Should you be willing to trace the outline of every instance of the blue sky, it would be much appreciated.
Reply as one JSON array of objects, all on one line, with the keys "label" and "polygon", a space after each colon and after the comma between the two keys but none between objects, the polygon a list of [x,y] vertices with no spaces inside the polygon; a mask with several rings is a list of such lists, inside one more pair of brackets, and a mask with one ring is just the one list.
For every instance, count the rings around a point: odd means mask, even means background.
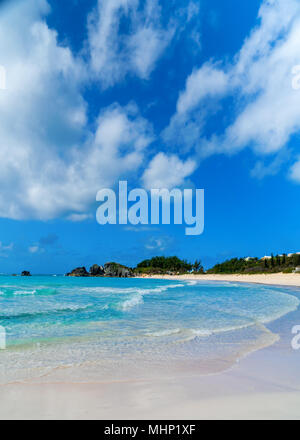
[{"label": "blue sky", "polygon": [[[268,255],[272,252],[295,252],[300,250],[299,206],[300,172],[299,136],[300,128],[300,91],[292,87],[292,68],[300,64],[300,6],[298,0],[198,0],[160,2],[156,0],[12,0],[0,3],[0,65],[5,66],[7,88],[0,93],[0,272],[18,272],[27,269],[35,273],[63,273],[74,267],[113,260],[133,266],[142,259],[157,255],[175,255],[190,260],[201,259],[206,267],[232,256]],[[187,237],[180,226],[151,226],[147,227],[101,226],[96,223],[96,193],[101,187],[115,188],[120,179],[128,180],[130,187],[205,188],[205,232],[200,237]]]}]

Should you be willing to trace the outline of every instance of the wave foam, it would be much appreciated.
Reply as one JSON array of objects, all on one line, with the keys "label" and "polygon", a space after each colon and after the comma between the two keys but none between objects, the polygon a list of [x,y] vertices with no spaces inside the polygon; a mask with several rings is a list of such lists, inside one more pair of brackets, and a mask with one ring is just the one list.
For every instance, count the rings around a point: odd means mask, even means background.
[{"label": "wave foam", "polygon": [[146,289],[136,288],[122,289],[118,289],[118,293],[128,294],[129,293],[134,293],[134,295],[119,305],[119,306],[123,311],[127,311],[143,303],[144,301],[143,297],[146,295],[165,292],[167,290],[171,288],[176,288],[184,286],[181,284],[171,284],[169,285],[163,286],[155,288]]},{"label": "wave foam", "polygon": [[179,328],[175,329],[168,329],[156,332],[154,332],[146,334],[146,336],[153,337],[158,337],[169,336],[180,333],[181,331],[181,329]]},{"label": "wave foam", "polygon": [[206,337],[211,336],[214,332],[210,330],[194,329],[192,329],[190,330],[192,334],[196,337]]},{"label": "wave foam", "polygon": [[70,305],[65,304],[67,305],[61,305],[60,307],[56,307],[52,309],[50,308],[47,310],[33,311],[27,312],[29,311],[23,311],[19,313],[11,314],[5,315],[7,314],[0,315],[0,319],[16,319],[35,318],[43,316],[52,315],[63,313],[73,313],[78,311],[82,311],[88,308],[92,307],[92,303],[84,306]]},{"label": "wave foam", "polygon": [[36,294],[36,290],[26,291],[28,290],[17,290],[19,291],[14,291],[13,294],[16,295],[34,295]]},{"label": "wave foam", "polygon": [[136,294],[136,295],[120,304],[120,306],[123,311],[127,311],[143,303],[143,295],[141,294]]}]

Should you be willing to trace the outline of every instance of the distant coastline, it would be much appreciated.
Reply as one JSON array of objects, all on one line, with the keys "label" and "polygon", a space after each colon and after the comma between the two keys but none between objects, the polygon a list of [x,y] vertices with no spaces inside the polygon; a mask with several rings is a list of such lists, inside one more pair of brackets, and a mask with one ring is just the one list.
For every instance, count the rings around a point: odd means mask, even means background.
[{"label": "distant coastline", "polygon": [[[273,255],[260,258],[255,257],[235,258],[217,264],[206,271],[199,259],[192,263],[174,256],[170,257],[158,256],[141,262],[135,267],[128,267],[118,263],[114,262],[107,263],[103,265],[94,264],[88,271],[85,267],[77,267],[64,275],[68,277],[82,277],[141,278],[153,278],[180,279],[210,281],[225,281],[267,284],[275,284],[300,287],[300,253],[295,253],[291,254]],[[30,277],[31,273],[28,271],[23,271],[21,277]],[[19,276],[15,274],[11,276]]]},{"label": "distant coastline", "polygon": [[[228,275],[237,276],[245,275],[246,279],[250,280],[247,276],[251,276],[251,282],[253,282],[253,276],[257,275],[259,279],[266,279],[265,275],[280,274],[284,275],[293,274],[300,274],[300,253],[287,254],[266,256],[260,259],[256,257],[234,258],[217,264],[209,270],[205,271],[200,259],[193,263],[180,259],[176,256],[169,257],[157,256],[141,262],[134,268],[130,268],[115,262],[107,263],[102,266],[95,264],[87,271],[85,267],[78,267],[65,275],[75,277],[140,277],[148,276],[153,277],[168,276],[172,277],[177,276],[189,276],[194,275],[197,277],[206,275],[206,279],[209,276],[221,275],[223,277]],[[286,277],[287,281],[293,279],[293,277]],[[298,278],[295,278],[296,282],[298,287]]]}]

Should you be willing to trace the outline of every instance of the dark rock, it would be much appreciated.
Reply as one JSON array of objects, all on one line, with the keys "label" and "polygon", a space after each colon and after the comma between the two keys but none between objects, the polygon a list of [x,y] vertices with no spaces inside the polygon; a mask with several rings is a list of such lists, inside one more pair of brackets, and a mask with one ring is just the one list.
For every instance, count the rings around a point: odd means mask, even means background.
[{"label": "dark rock", "polygon": [[105,272],[104,273],[104,269],[103,267],[96,264],[94,264],[90,269],[90,275],[93,276],[104,276]]},{"label": "dark rock", "polygon": [[100,276],[107,277],[120,277],[125,278],[134,276],[132,269],[117,263],[107,263],[103,267],[96,264],[91,267],[89,272],[87,272],[85,267],[80,267],[75,269],[71,272],[65,275],[67,276],[76,277],[102,277]]},{"label": "dark rock", "polygon": [[81,267],[74,269],[74,270],[66,275],[66,276],[73,277],[88,277],[89,275],[85,267]]},{"label": "dark rock", "polygon": [[125,278],[134,276],[133,272],[131,269],[121,265],[117,263],[108,263],[104,265],[104,270],[105,276],[110,277],[125,277]]},{"label": "dark rock", "polygon": [[23,271],[21,275],[22,276],[30,277],[31,275],[32,274],[28,271]]}]

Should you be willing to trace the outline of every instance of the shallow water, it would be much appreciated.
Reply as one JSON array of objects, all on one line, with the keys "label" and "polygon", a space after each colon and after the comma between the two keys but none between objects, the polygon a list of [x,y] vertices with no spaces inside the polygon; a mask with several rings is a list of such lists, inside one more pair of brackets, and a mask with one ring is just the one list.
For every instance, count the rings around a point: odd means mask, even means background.
[{"label": "shallow water", "polygon": [[0,383],[31,380],[82,381],[122,380],[183,373],[189,370],[205,374],[221,371],[229,367],[238,359],[249,352],[273,343],[278,338],[264,326],[299,307],[299,300],[291,290],[269,286],[249,285],[226,283],[204,283],[141,279],[75,278],[42,276],[29,278],[0,277],[0,325],[5,328],[7,336],[7,349],[0,352]]}]

